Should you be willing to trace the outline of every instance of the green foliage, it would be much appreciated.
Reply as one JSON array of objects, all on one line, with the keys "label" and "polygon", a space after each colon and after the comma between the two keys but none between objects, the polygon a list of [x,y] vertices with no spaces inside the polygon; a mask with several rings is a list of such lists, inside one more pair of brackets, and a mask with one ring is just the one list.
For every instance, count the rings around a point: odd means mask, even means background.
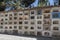
[{"label": "green foliage", "polygon": [[[8,4],[8,7],[13,7],[14,9],[18,9],[30,6],[35,0],[16,0],[18,1],[14,0],[0,0],[0,10],[3,9],[3,11]],[[13,2],[13,3],[12,4],[12,2]]]},{"label": "green foliage", "polygon": [[32,4],[35,0],[21,0],[21,4],[24,5],[26,6],[24,7],[27,7]]},{"label": "green foliage", "polygon": [[5,5],[4,0],[0,0],[0,11],[4,11],[5,7]]},{"label": "green foliage", "polygon": [[39,7],[46,6],[47,6],[47,4],[48,0],[40,0],[38,4]]}]

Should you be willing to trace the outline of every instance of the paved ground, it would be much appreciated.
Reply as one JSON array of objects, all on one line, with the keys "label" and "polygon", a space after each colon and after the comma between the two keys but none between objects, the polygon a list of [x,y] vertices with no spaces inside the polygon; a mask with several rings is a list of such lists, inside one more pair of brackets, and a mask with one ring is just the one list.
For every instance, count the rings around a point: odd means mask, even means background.
[{"label": "paved ground", "polygon": [[25,36],[13,35],[1,34],[0,35],[0,40],[60,40],[60,37],[43,37],[39,36],[41,37],[31,36]]},{"label": "paved ground", "polygon": [[38,40],[35,38],[26,37],[16,36],[10,35],[0,34],[0,40]]}]

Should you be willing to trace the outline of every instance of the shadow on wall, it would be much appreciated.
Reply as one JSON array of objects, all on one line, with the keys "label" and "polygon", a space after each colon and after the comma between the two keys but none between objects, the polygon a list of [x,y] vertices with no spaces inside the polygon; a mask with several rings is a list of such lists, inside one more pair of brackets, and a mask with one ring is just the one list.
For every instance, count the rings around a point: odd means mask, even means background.
[{"label": "shadow on wall", "polygon": [[60,36],[59,38],[55,37],[51,38],[45,37],[38,37],[37,40],[60,40]]}]

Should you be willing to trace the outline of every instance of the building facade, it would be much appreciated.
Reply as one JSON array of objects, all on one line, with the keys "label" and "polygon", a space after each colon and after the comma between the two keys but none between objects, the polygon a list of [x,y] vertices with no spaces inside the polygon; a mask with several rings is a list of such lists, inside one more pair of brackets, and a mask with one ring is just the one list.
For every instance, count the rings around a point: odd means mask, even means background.
[{"label": "building facade", "polygon": [[28,9],[24,9],[20,10],[22,9],[18,10],[15,10],[7,12],[0,12],[0,33],[14,34],[25,35],[29,35],[42,36],[50,36],[48,37],[55,36],[60,36],[60,6],[52,6],[48,7],[39,7]]}]

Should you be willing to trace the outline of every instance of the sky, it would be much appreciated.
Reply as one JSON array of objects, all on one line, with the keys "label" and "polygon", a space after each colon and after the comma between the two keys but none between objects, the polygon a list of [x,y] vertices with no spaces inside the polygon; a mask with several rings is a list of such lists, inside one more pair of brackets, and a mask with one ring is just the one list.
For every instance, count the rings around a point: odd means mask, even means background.
[{"label": "sky", "polygon": [[[38,3],[38,0],[37,0],[32,4],[36,7]],[[53,2],[54,4],[53,0],[49,0],[50,4],[50,5],[54,5]]]}]

